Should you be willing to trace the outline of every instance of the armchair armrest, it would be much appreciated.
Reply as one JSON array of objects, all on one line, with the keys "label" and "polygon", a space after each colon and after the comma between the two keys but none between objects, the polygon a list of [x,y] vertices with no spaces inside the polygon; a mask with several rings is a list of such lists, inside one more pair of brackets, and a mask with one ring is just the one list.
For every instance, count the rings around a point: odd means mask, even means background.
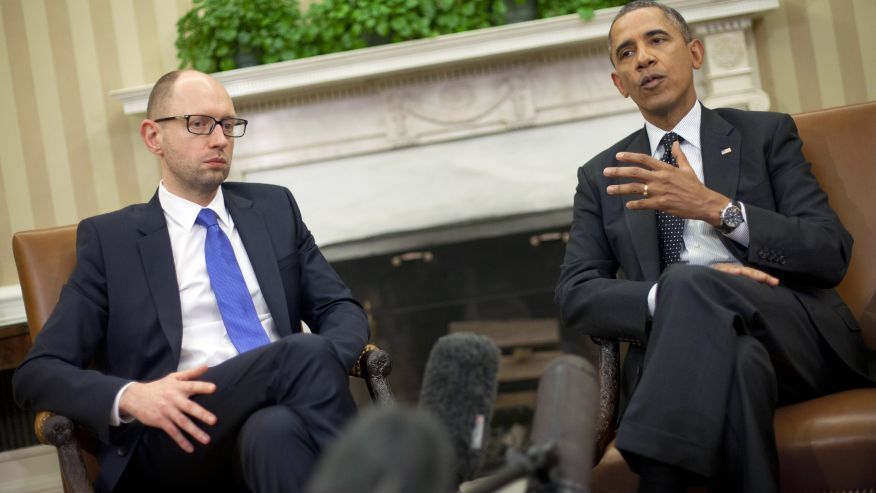
[{"label": "armchair armrest", "polygon": [[350,373],[351,376],[362,378],[365,380],[369,393],[373,401],[379,405],[391,405],[395,404],[395,399],[387,379],[392,369],[390,354],[373,344],[366,344],[356,363]]},{"label": "armchair armrest", "polygon": [[80,445],[77,439],[75,425],[68,417],[41,410],[36,416],[34,426],[36,436],[40,443],[55,446],[57,450],[61,472],[67,493],[93,493],[92,486],[87,477],[86,470],[80,451]]}]

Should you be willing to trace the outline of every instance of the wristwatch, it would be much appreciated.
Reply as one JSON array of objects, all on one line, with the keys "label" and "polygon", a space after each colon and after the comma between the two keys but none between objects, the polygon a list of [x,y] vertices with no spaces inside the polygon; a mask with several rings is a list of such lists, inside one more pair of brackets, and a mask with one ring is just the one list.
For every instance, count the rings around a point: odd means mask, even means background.
[{"label": "wristwatch", "polygon": [[728,234],[735,230],[738,226],[744,222],[744,218],[739,203],[732,199],[720,212],[720,222],[717,228],[722,234]]}]

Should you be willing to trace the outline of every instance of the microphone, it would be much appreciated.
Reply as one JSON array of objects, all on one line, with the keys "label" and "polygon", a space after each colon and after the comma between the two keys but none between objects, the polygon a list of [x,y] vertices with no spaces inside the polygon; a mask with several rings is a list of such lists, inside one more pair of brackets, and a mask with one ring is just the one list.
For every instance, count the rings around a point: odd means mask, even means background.
[{"label": "microphone", "polygon": [[454,491],[454,460],[452,447],[442,424],[432,415],[427,412],[399,405],[400,406],[370,408],[354,420],[343,435],[329,446],[316,468],[306,491],[310,493],[448,493]]},{"label": "microphone", "polygon": [[552,444],[558,461],[549,472],[548,488],[539,490],[556,493],[580,493],[589,492],[596,445],[596,429],[599,395],[597,372],[589,361],[577,355],[567,354],[552,360],[539,381],[536,406],[530,440],[536,447]]},{"label": "microphone", "polygon": [[513,450],[508,451],[505,465],[468,489],[466,493],[491,493],[508,484],[524,477],[531,478],[528,491],[543,493],[586,493],[590,491],[591,472],[594,462],[599,385],[593,365],[583,358],[568,354],[555,359],[550,363],[539,381],[536,406],[530,440],[534,444],[524,453]]},{"label": "microphone", "polygon": [[500,358],[500,350],[489,338],[472,333],[460,332],[441,337],[433,347],[427,362],[419,402],[420,408],[432,412],[446,427],[455,453],[456,463],[455,486],[474,477],[483,465],[487,450],[491,419],[497,391],[497,376]]}]

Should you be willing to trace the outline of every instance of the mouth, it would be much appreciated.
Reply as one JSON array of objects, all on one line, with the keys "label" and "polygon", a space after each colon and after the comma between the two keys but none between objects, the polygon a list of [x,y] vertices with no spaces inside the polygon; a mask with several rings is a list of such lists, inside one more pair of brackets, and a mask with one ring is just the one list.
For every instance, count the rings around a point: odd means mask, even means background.
[{"label": "mouth", "polygon": [[214,169],[224,169],[228,167],[228,161],[223,157],[220,156],[208,159],[203,163],[206,163],[209,168]]},{"label": "mouth", "polygon": [[657,87],[664,78],[662,75],[651,74],[643,76],[640,80],[640,86],[645,89],[651,89]]}]

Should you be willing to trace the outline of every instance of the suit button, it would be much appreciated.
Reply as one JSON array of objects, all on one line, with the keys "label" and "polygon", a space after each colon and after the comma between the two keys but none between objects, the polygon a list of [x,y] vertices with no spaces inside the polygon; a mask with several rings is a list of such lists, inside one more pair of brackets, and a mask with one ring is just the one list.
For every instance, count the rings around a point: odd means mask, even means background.
[{"label": "suit button", "polygon": [[127,455],[127,449],[124,447],[118,447],[116,453],[117,451],[117,455],[122,456],[123,458],[123,456]]}]

